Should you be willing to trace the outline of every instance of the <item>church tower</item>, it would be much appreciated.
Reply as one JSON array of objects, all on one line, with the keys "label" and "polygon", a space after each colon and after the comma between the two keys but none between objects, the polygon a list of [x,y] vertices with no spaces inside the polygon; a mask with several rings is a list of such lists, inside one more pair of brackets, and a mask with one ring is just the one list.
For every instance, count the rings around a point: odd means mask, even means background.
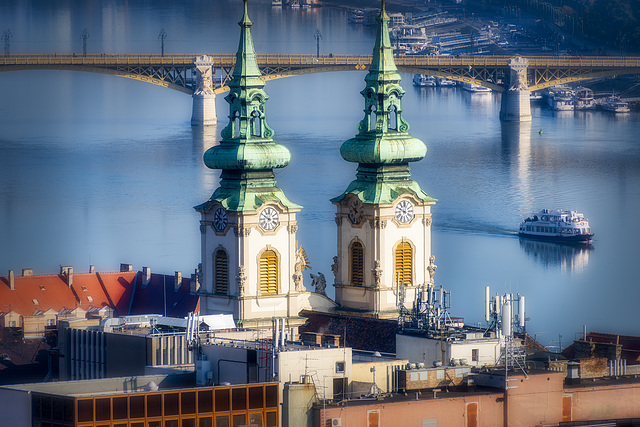
[{"label": "church tower", "polygon": [[427,195],[411,177],[408,163],[421,160],[426,155],[426,145],[408,133],[409,126],[402,116],[401,99],[405,93],[399,83],[401,79],[396,68],[389,36],[388,20],[383,0],[381,9],[372,61],[365,80],[366,86],[361,92],[365,101],[364,117],[358,125],[358,134],[341,145],[340,153],[344,159],[358,164],[356,176],[342,195],[331,200],[337,206],[337,255],[334,259],[335,297],[341,311],[377,317],[397,317],[398,289],[401,282],[406,290],[405,306],[410,307],[417,289],[429,287],[430,278],[427,261],[431,255],[431,206],[437,201]]},{"label": "church tower", "polygon": [[277,187],[273,169],[287,166],[291,158],[289,150],[273,140],[274,131],[266,123],[265,104],[268,98],[264,90],[265,84],[258,66],[251,33],[252,23],[249,19],[245,0],[243,18],[239,23],[241,34],[229,93],[225,98],[229,105],[229,124],[222,130],[220,143],[205,152],[204,161],[207,167],[222,170],[220,184],[209,200],[195,208],[200,214],[202,271],[201,298],[201,313],[206,314],[231,313],[238,324],[246,326],[264,323],[274,317],[289,317],[298,315],[297,298],[298,292],[303,290],[302,275],[296,272],[296,233],[297,229],[296,214],[302,208],[289,201],[281,189]]}]

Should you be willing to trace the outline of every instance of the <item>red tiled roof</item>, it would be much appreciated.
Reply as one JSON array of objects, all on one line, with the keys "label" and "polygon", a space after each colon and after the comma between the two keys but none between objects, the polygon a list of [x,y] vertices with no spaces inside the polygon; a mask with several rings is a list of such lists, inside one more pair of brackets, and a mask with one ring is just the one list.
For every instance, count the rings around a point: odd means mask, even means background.
[{"label": "red tiled roof", "polygon": [[191,280],[188,278],[182,278],[182,284],[178,290],[174,291],[175,276],[157,274],[151,274],[151,280],[146,286],[142,286],[142,277],[140,276],[134,291],[133,300],[130,314],[159,314],[164,315],[166,306],[166,315],[170,317],[186,317],[189,312],[199,311],[199,295],[189,293]]},{"label": "red tiled roof", "polygon": [[[179,289],[174,291],[174,275],[151,274],[151,283],[143,287],[140,274],[134,270],[129,272],[103,273],[74,273],[72,287],[67,286],[65,277],[59,275],[14,276],[14,290],[10,289],[8,277],[0,277],[0,312],[8,312],[12,310],[21,315],[31,315],[52,309],[60,313],[63,309],[72,310],[79,306],[86,311],[93,307],[100,308],[106,306],[114,308],[116,317],[131,314],[164,314],[166,305],[166,315],[174,317],[185,317],[190,311],[199,311],[199,296],[190,293],[190,278],[184,278]],[[166,299],[163,295],[163,288],[166,289]]]}]

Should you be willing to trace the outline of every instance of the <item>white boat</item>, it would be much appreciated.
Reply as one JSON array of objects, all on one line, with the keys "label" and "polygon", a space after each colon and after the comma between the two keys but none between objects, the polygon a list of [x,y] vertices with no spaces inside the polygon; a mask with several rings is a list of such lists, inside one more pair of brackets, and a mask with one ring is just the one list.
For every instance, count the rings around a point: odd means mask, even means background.
[{"label": "white boat", "polygon": [[451,87],[456,85],[456,82],[452,80],[446,78],[440,77],[436,77],[436,85],[442,87]]},{"label": "white boat", "polygon": [[593,96],[593,92],[591,89],[583,87],[579,87],[575,89],[575,93],[573,98],[575,110],[584,110],[595,109],[597,105]]},{"label": "white boat", "polygon": [[525,238],[563,243],[571,243],[590,244],[593,237],[588,220],[582,214],[575,211],[563,210],[552,211],[547,209],[543,209],[522,221],[518,233],[520,237]]},{"label": "white boat", "polygon": [[531,92],[530,95],[530,100],[533,101],[538,101],[542,100],[543,97],[541,93],[537,92]]},{"label": "white boat", "polygon": [[489,88],[488,88],[470,83],[465,82],[462,86],[463,89],[472,93],[490,93],[493,91]]},{"label": "white boat", "polygon": [[422,87],[431,87],[436,86],[436,82],[435,77],[422,74],[414,74],[413,79],[413,83],[415,86]]},{"label": "white boat", "polygon": [[574,110],[573,93],[569,88],[558,86],[551,88],[547,99],[549,105],[553,110],[560,111],[567,111]]},{"label": "white boat", "polygon": [[272,0],[271,3],[272,6],[282,6],[282,0]]},{"label": "white boat", "polygon": [[292,0],[290,4],[290,7],[295,9],[300,8],[300,4],[299,0]]},{"label": "white boat", "polygon": [[627,102],[623,101],[617,96],[611,96],[600,102],[600,106],[605,110],[610,112],[619,113],[627,113],[631,111]]}]

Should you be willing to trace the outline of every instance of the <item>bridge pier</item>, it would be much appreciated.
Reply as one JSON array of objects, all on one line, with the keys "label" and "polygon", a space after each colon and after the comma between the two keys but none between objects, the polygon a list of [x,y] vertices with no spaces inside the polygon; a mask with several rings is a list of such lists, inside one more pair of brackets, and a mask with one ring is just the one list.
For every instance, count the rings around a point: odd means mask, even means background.
[{"label": "bridge pier", "polygon": [[500,117],[501,121],[507,121],[524,122],[531,121],[530,96],[530,92],[527,81],[527,74],[528,62],[526,58],[518,57],[510,59],[509,65],[511,70],[509,80],[506,84],[507,89],[502,95]]},{"label": "bridge pier", "polygon": [[213,125],[217,123],[215,99],[215,95],[213,87],[213,62],[211,58],[205,55],[196,57],[195,61],[196,79],[196,89],[192,97],[193,100],[191,126],[200,126]]}]

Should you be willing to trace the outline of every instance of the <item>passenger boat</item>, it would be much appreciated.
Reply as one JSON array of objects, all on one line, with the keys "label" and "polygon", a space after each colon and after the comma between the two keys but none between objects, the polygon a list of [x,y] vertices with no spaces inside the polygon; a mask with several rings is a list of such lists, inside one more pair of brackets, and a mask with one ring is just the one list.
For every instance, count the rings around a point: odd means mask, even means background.
[{"label": "passenger boat", "polygon": [[590,244],[594,234],[591,231],[588,220],[584,218],[584,215],[575,211],[561,210],[552,211],[547,209],[543,209],[524,220],[521,224],[518,233],[520,237],[546,241],[570,243]]},{"label": "passenger boat", "polygon": [[436,85],[442,87],[451,87],[456,85],[456,82],[452,80],[442,77],[436,77]]},{"label": "passenger boat", "polygon": [[488,88],[470,83],[465,82],[462,87],[463,89],[472,93],[490,93],[493,91],[489,88]]},{"label": "passenger boat", "polygon": [[548,99],[548,103],[550,107],[554,110],[559,111],[567,111],[574,110],[573,93],[570,89],[563,87],[557,86],[552,88],[549,92]]},{"label": "passenger boat", "polygon": [[413,83],[415,86],[424,87],[431,87],[436,86],[436,82],[434,77],[422,74],[414,74],[413,79]]},{"label": "passenger boat", "polygon": [[592,90],[588,88],[583,87],[579,87],[575,89],[575,93],[573,98],[575,110],[584,110],[595,109],[597,105],[594,99]]},{"label": "passenger boat", "polygon": [[631,111],[627,102],[623,101],[617,96],[611,96],[602,101],[600,105],[604,110],[616,113],[627,113]]}]

